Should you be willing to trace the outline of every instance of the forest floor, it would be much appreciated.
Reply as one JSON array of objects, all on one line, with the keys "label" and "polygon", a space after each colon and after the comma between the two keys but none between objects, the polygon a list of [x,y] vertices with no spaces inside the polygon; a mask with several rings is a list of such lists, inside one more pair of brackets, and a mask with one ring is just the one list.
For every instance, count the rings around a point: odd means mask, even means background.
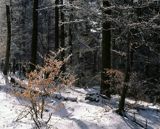
[{"label": "forest floor", "polygon": [[[51,129],[144,129],[147,124],[147,129],[160,129],[160,106],[156,105],[153,106],[153,104],[140,101],[135,104],[135,101],[131,100],[132,99],[127,99],[127,104],[126,113],[124,117],[118,115],[114,112],[117,108],[119,96],[115,95],[109,100],[98,96],[98,88],[86,89],[73,87],[68,89],[64,90],[60,93],[56,93],[54,98],[48,101],[48,105],[45,110],[45,114],[43,114],[47,116],[51,111],[53,114],[49,123],[51,125]],[[23,101],[12,95],[9,91],[11,86],[4,83],[3,77],[0,73],[0,129],[32,129],[34,124],[29,116],[26,117],[17,121],[16,120],[21,112],[25,110],[25,106],[23,105]],[[54,106],[56,108],[50,108]]]}]

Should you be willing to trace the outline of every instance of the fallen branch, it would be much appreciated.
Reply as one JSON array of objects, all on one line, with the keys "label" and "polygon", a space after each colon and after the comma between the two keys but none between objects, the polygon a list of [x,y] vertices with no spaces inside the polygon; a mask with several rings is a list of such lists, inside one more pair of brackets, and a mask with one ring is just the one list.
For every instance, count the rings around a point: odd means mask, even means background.
[{"label": "fallen branch", "polygon": [[77,98],[75,97],[65,97],[59,94],[54,94],[54,96],[53,96],[55,99],[62,100],[66,101],[77,102]]}]

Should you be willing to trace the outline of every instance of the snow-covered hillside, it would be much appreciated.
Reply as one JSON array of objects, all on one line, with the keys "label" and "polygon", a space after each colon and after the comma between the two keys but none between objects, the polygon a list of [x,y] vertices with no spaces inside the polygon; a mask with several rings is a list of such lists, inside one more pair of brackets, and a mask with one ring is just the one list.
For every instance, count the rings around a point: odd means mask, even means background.
[{"label": "snow-covered hillside", "polygon": [[[127,109],[126,116],[122,117],[116,114],[115,111],[117,106],[118,100],[118,96],[112,96],[112,99],[110,100],[100,98],[96,93],[98,90],[94,89],[70,88],[66,90],[61,93],[56,93],[55,98],[48,101],[48,107],[44,110],[46,110],[45,114],[46,116],[49,112],[53,113],[51,120],[49,124],[52,125],[52,129],[140,129],[147,124],[147,129],[160,129],[160,110],[158,105],[154,106],[148,103],[140,102],[137,104],[138,106],[132,104],[134,102],[128,99],[127,102],[130,103],[134,108],[130,107]],[[16,120],[20,112],[22,112],[25,108],[20,100],[9,93],[10,86],[5,85],[2,75],[0,75],[0,129],[32,129],[34,125],[29,116],[19,121]],[[94,94],[90,100],[89,99],[90,94]],[[56,107],[56,112],[52,107]],[[68,99],[66,102],[66,97]],[[87,93],[87,98],[86,96]]]}]

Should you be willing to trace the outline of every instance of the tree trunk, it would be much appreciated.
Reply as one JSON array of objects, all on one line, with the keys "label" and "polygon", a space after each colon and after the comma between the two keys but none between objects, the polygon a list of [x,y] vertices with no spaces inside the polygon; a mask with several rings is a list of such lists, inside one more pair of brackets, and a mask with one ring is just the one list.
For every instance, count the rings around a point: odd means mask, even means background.
[{"label": "tree trunk", "polygon": [[[66,25],[62,24],[61,27],[61,47],[64,48],[65,46],[65,26]],[[64,21],[65,20],[64,17],[63,6],[61,9],[61,21],[63,24]],[[62,61],[64,59],[65,55],[65,51],[62,51]],[[65,72],[65,65],[62,66],[62,71]],[[61,5],[63,5],[63,0],[61,0]]]},{"label": "tree trunk", "polygon": [[48,28],[47,33],[47,55],[49,53],[50,49],[50,29],[51,25],[50,27],[51,22],[51,18],[52,17],[48,16],[48,19],[47,30]]},{"label": "tree trunk", "polygon": [[59,47],[59,9],[58,4],[59,6],[59,0],[55,0],[55,49],[56,51]]},{"label": "tree trunk", "polygon": [[[69,54],[72,54],[73,50],[72,51],[73,47],[72,43],[73,37],[72,31],[74,31],[72,29],[73,25],[71,24],[69,24],[69,28],[68,37],[69,38],[68,42],[70,47]],[[73,16],[72,12],[73,14],[73,9],[71,9],[71,12],[69,17],[69,21],[72,21],[73,20]],[[69,3],[72,4],[73,0],[69,0]],[[72,60],[72,56],[70,61],[71,65],[73,61]]]},{"label": "tree trunk", "polygon": [[12,68],[13,74],[15,74],[16,70],[16,59],[14,57],[13,62]]},{"label": "tree trunk", "polygon": [[[104,75],[104,70],[106,69],[110,69],[111,67],[111,29],[110,31],[111,25],[110,21],[105,21],[103,23],[102,38],[102,63],[101,78],[101,94],[103,94],[109,97],[110,97],[110,84],[105,84],[107,83],[103,82],[109,79],[109,77],[106,77],[105,73]],[[106,10],[103,12],[104,17],[103,19],[105,20],[105,15],[111,15],[111,10]],[[110,5],[109,1],[104,0],[103,3],[103,7],[106,8],[104,7],[109,7]]]},{"label": "tree trunk", "polygon": [[125,100],[128,89],[129,82],[130,80],[131,66],[131,48],[130,37],[130,33],[129,35],[130,31],[128,34],[128,41],[127,45],[128,43],[127,48],[127,55],[126,70],[124,84],[121,96],[119,103],[119,106],[118,113],[122,115],[124,111],[125,104]]},{"label": "tree trunk", "polygon": [[10,51],[11,41],[11,25],[10,16],[11,18],[10,13],[10,8],[7,4],[6,6],[6,10],[7,20],[7,39],[6,54],[5,63],[3,71],[3,74],[6,75],[8,74],[9,66]]},{"label": "tree trunk", "polygon": [[38,10],[37,12],[38,6],[38,0],[33,0],[33,17],[32,15],[33,19],[32,17],[33,26],[32,33],[32,37],[31,52],[31,70],[33,71],[35,68],[35,66],[37,62],[37,51],[38,37]]}]

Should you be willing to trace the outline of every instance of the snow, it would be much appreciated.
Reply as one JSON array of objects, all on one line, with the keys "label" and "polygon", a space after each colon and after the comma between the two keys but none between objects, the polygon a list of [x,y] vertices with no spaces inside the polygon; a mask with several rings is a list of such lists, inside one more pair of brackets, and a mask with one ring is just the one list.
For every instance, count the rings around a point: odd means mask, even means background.
[{"label": "snow", "polygon": [[20,123],[20,125],[17,121],[17,123],[13,121],[15,121],[17,117],[20,112],[24,107],[20,106],[22,105],[17,105],[18,103],[16,99],[12,96],[11,96],[8,94],[1,92],[0,93],[0,103],[1,101],[0,106],[1,106],[0,111],[0,129],[16,129],[31,128],[31,125],[28,124],[27,126],[25,123]]},{"label": "snow", "polygon": [[0,85],[5,85],[5,80],[4,75],[3,77],[1,71],[0,74]]},{"label": "snow", "polygon": [[[122,117],[115,113],[118,101],[119,96],[112,96],[112,100],[106,100],[101,98],[99,102],[91,102],[85,99],[86,94],[98,93],[98,89],[86,89],[73,87],[65,90],[60,93],[56,93],[63,97],[73,98],[77,98],[76,102],[60,100],[56,99],[49,100],[48,105],[46,108],[45,116],[52,112],[53,114],[51,120],[48,124],[53,125],[53,129],[142,129],[142,127],[132,121],[136,118],[136,122],[137,121],[145,125],[147,119],[148,129],[160,129],[160,113],[159,111],[160,107],[157,105],[153,106],[153,105],[142,101],[138,103],[140,105],[139,109],[128,109],[126,115],[127,117]],[[10,85],[5,85],[3,76],[0,73],[0,108],[0,129],[32,129],[34,124],[31,120],[29,116],[19,121],[16,120],[20,112],[21,112],[26,108],[22,104],[18,99],[8,92]],[[133,100],[127,99],[127,103],[133,104],[134,102]]]}]

